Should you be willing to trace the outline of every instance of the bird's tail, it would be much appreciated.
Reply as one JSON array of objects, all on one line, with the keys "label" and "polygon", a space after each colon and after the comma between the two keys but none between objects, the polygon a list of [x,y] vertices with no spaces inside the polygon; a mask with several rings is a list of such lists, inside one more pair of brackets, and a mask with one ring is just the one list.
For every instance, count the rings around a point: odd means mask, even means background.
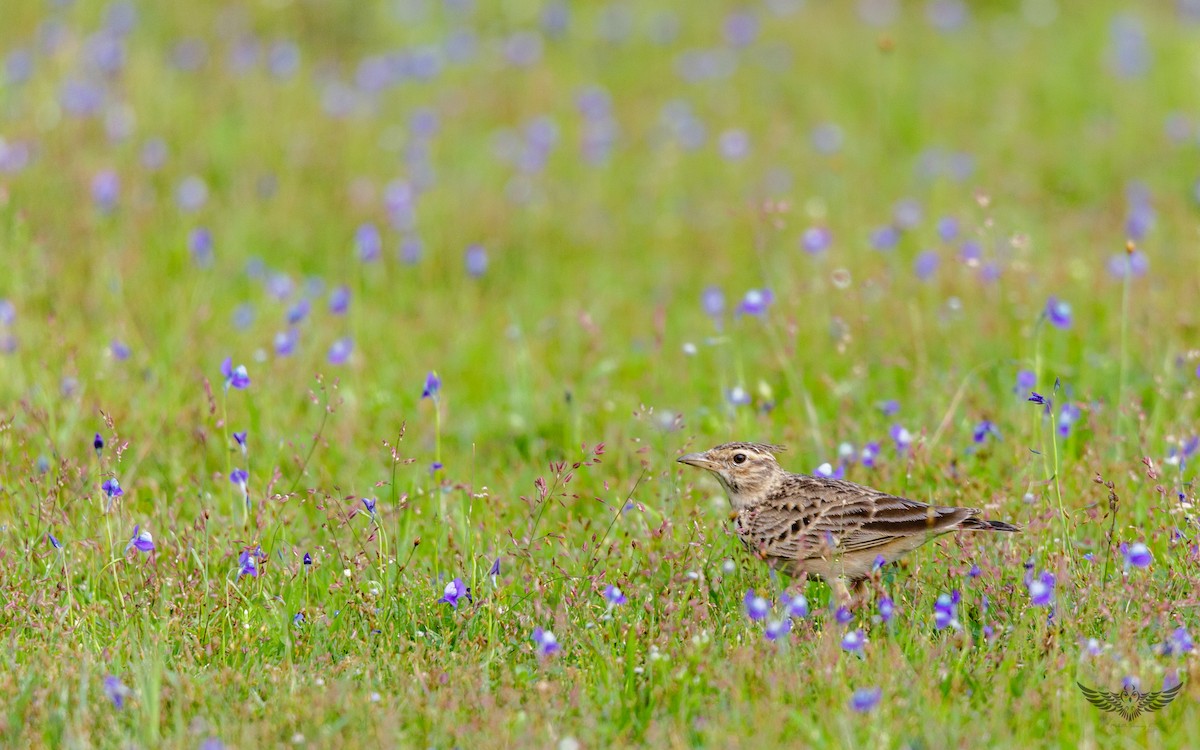
[{"label": "bird's tail", "polygon": [[969,517],[961,524],[959,528],[971,530],[982,530],[1012,532],[1020,532],[1020,527],[1004,522],[973,517]]}]

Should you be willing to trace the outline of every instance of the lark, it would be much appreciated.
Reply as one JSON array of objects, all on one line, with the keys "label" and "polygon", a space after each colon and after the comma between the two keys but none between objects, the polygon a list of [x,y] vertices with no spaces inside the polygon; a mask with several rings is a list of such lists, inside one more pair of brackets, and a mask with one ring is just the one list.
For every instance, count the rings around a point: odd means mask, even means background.
[{"label": "lark", "polygon": [[737,442],[720,445],[704,452],[683,455],[677,461],[711,471],[725,489],[732,506],[735,531],[744,544],[768,564],[793,576],[805,573],[823,578],[843,601],[850,599],[848,584],[865,580],[880,557],[886,565],[939,535],[958,530],[1017,532],[1019,528],[1008,523],[979,518],[979,508],[938,506],[896,496],[848,481],[788,472],[778,464],[775,454],[784,450],[781,446],[757,443]]}]

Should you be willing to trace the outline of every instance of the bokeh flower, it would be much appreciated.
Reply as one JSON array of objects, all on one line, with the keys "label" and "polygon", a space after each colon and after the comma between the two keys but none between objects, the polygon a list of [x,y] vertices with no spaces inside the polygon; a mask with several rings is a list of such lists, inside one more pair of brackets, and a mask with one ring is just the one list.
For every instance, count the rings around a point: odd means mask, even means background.
[{"label": "bokeh flower", "polygon": [[788,599],[786,607],[789,616],[795,618],[804,618],[810,613],[808,600],[803,595],[797,594]]},{"label": "bokeh flower", "polygon": [[846,651],[861,656],[863,653],[863,648],[867,640],[864,632],[860,629],[848,631],[844,634],[841,643],[841,648]]},{"label": "bokeh flower", "polygon": [[745,612],[750,619],[756,621],[764,619],[770,611],[770,604],[765,598],[760,596],[755,593],[754,589],[749,589],[745,595],[743,603]]},{"label": "bokeh flower", "polygon": [[104,439],[100,433],[95,433],[93,441],[93,448],[98,458],[100,457],[105,445]]},{"label": "bokeh flower", "polygon": [[1071,304],[1052,296],[1047,301],[1044,313],[1051,324],[1057,328],[1066,330],[1070,328],[1073,320]]},{"label": "bokeh flower", "polygon": [[784,618],[779,620],[774,620],[766,624],[764,632],[765,637],[771,641],[775,641],[784,637],[790,632],[792,624],[790,618]]},{"label": "bokeh flower", "polygon": [[327,358],[328,362],[333,365],[341,365],[347,362],[352,354],[354,346],[353,341],[350,337],[343,337],[334,341],[331,345],[328,351]]},{"label": "bokeh flower", "polygon": [[773,293],[768,289],[750,289],[745,294],[738,307],[738,314],[744,314],[760,317],[764,315],[769,307],[774,301]]},{"label": "bokeh flower", "polygon": [[609,609],[626,603],[627,598],[623,592],[616,586],[611,584],[605,588],[603,596],[608,604]]},{"label": "bokeh flower", "polygon": [[547,657],[561,650],[560,645],[552,632],[538,627],[533,630],[532,637],[538,655],[542,657]]},{"label": "bokeh flower", "polygon": [[855,690],[850,701],[850,705],[853,710],[860,713],[865,713],[870,711],[878,705],[881,699],[882,693],[881,688],[862,688]]},{"label": "bokeh flower", "polygon": [[1055,597],[1055,592],[1056,578],[1052,573],[1044,572],[1041,575],[1029,581],[1028,586],[1031,602],[1036,606],[1049,606],[1053,604]]},{"label": "bokeh flower", "polygon": [[259,573],[256,557],[256,552],[246,549],[239,555],[238,562],[238,577],[248,576],[257,577]]},{"label": "bokeh flower", "polygon": [[107,675],[103,680],[103,687],[105,693],[116,709],[124,709],[125,701],[130,692],[129,688],[117,677],[113,675]]},{"label": "bokeh flower", "polygon": [[1141,542],[1136,542],[1132,545],[1122,542],[1119,548],[1124,560],[1126,571],[1131,567],[1141,568],[1145,568],[1149,567],[1153,559],[1151,552],[1145,544]]}]

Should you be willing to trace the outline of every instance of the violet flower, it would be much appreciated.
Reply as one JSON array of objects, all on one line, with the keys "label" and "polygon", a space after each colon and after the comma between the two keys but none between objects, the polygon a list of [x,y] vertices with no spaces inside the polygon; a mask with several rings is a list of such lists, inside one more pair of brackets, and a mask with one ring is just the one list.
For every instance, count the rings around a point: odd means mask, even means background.
[{"label": "violet flower", "polygon": [[542,657],[547,657],[561,650],[560,646],[556,638],[552,632],[539,627],[534,629],[532,636],[538,655]]},{"label": "violet flower", "polygon": [[427,375],[424,385],[421,398],[424,399],[428,398],[436,401],[440,390],[441,382],[439,377],[435,371],[430,371]]},{"label": "violet flower", "polygon": [[221,363],[221,372],[225,379],[224,387],[227,390],[231,387],[238,390],[248,388],[250,381],[245,365],[239,365],[235,368],[232,364],[232,359],[228,357]]},{"label": "violet flower", "polygon": [[148,553],[156,549],[151,532],[140,530],[140,525],[135,525],[131,539],[125,549],[126,554],[132,548],[138,551]]},{"label": "violet flower", "polygon": [[861,688],[854,692],[850,702],[850,705],[853,710],[860,713],[865,713],[870,711],[878,705],[881,699],[882,692],[880,688]]},{"label": "violet flower", "polygon": [[437,600],[438,602],[450,604],[456,610],[460,600],[464,598],[469,602],[473,602],[470,592],[470,588],[465,585],[461,578],[456,578],[444,586],[443,596]]},{"label": "violet flower", "polygon": [[746,594],[743,602],[745,612],[750,619],[756,621],[764,619],[770,610],[770,603],[764,598],[757,595],[753,589],[749,589]]},{"label": "violet flower", "polygon": [[617,606],[627,603],[627,597],[617,586],[609,584],[604,591],[604,597],[610,610]]}]

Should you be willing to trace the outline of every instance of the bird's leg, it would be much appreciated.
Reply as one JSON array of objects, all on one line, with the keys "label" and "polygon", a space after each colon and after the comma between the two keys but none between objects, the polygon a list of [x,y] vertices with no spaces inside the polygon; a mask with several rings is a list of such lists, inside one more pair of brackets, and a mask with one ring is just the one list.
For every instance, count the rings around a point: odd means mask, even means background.
[{"label": "bird's leg", "polygon": [[836,603],[840,606],[845,606],[849,607],[853,602],[853,598],[847,586],[847,578],[839,576],[832,580],[830,584],[833,591]]}]

